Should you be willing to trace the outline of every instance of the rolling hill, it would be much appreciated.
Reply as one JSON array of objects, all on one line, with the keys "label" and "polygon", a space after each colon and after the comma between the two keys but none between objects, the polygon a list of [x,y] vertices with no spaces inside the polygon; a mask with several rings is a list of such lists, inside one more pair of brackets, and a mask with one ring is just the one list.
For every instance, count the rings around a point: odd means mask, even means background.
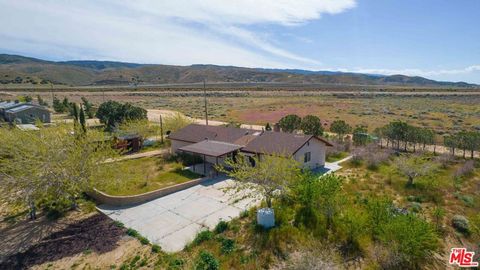
[{"label": "rolling hill", "polygon": [[358,85],[389,85],[412,86],[449,87],[478,87],[478,85],[470,84],[463,82],[441,82],[419,77],[400,75],[389,76],[373,74],[347,73],[327,71],[314,71],[295,69],[269,69],[236,67],[232,66],[200,65],[183,66],[129,63],[109,61],[70,61],[56,62],[15,55],[0,54],[0,84],[47,84],[52,83],[76,86],[103,85],[127,85],[133,83],[142,84],[198,83],[205,79],[209,82],[247,82],[270,83],[315,84]]}]

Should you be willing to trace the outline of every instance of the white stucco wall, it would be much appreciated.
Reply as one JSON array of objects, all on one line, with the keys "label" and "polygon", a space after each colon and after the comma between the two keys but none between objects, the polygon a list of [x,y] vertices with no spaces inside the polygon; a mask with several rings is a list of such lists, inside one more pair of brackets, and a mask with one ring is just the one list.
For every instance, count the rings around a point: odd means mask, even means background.
[{"label": "white stucco wall", "polygon": [[[312,168],[321,167],[325,165],[326,144],[318,139],[313,138],[295,153],[294,158],[296,160],[305,167]],[[304,164],[304,155],[307,151],[311,153],[311,160]]]},{"label": "white stucco wall", "polygon": [[171,140],[171,152],[172,154],[176,153],[179,148],[192,144],[193,143],[181,141],[175,140]]}]

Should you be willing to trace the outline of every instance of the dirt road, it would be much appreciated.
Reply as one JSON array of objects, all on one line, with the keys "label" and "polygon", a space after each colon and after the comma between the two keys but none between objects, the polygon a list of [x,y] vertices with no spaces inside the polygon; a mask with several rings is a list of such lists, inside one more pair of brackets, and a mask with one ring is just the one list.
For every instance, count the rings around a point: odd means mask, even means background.
[{"label": "dirt road", "polygon": [[[159,122],[160,115],[165,118],[166,118],[170,117],[180,112],[169,110],[164,110],[148,109],[147,112],[147,116],[150,122]],[[244,128],[252,129],[257,130],[262,130],[265,126],[257,125],[242,124],[241,127]],[[208,123],[209,125],[218,126],[227,124],[227,122],[218,121],[209,119]],[[196,123],[205,125],[206,123],[205,119],[190,118]]]}]

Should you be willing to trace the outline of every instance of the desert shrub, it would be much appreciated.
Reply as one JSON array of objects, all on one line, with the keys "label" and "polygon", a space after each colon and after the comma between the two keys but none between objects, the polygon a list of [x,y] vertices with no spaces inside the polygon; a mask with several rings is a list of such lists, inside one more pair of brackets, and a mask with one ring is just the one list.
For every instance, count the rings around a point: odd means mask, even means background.
[{"label": "desert shrub", "polygon": [[161,251],[161,247],[159,245],[155,244],[153,244],[151,250],[153,253],[159,253]]},{"label": "desert shrub", "polygon": [[292,246],[298,245],[298,242],[301,237],[301,233],[299,229],[289,224],[285,224],[285,225],[273,228],[267,231],[263,230],[261,234],[263,240],[258,244],[260,244],[259,249],[264,250],[270,250],[274,255],[285,260],[288,256]]},{"label": "desert shrub", "polygon": [[340,260],[337,255],[335,247],[316,247],[310,250],[303,250],[296,252],[295,256],[291,256],[287,262],[283,269],[290,270],[307,270],[334,269],[338,269],[338,265]]},{"label": "desert shrub", "polygon": [[133,268],[141,258],[139,255],[136,255],[132,260],[130,263],[130,267],[131,267]]},{"label": "desert shrub", "polygon": [[418,213],[422,211],[422,205],[420,203],[416,202],[412,202],[410,205],[410,208],[413,213]]},{"label": "desert shrub", "polygon": [[470,232],[470,228],[468,219],[464,216],[460,215],[454,215],[452,219],[452,226],[458,231],[465,234],[469,234]]},{"label": "desert shrub", "polygon": [[475,165],[473,160],[468,160],[459,168],[454,172],[454,177],[457,178],[464,177],[472,174],[475,168]]},{"label": "desert shrub", "polygon": [[140,234],[135,230],[131,228],[128,228],[126,232],[127,234],[128,235],[134,237],[138,237]]},{"label": "desert shrub", "polygon": [[436,206],[433,210],[432,214],[435,224],[437,231],[442,231],[443,224],[443,219],[445,215],[445,211],[442,207]]},{"label": "desert shrub", "polygon": [[461,195],[458,197],[466,206],[470,207],[474,207],[474,198],[472,196],[468,195]]},{"label": "desert shrub", "polygon": [[471,218],[471,226],[470,230],[474,236],[479,237],[480,235],[480,214],[477,214]]},{"label": "desert shrub", "polygon": [[249,215],[249,211],[247,210],[245,210],[240,213],[240,218],[243,218],[241,219],[248,217]]},{"label": "desert shrub", "polygon": [[378,236],[383,225],[389,222],[393,217],[393,203],[389,198],[385,197],[379,197],[373,196],[368,198],[365,204],[365,207],[369,216],[368,221],[370,222],[369,227],[371,230],[371,232],[374,237]]},{"label": "desert shrub", "polygon": [[114,223],[113,221],[114,225],[120,228],[124,228],[125,227],[123,223],[119,221],[114,221]]},{"label": "desert shrub", "polygon": [[211,231],[205,230],[198,233],[193,241],[194,244],[197,245],[201,243],[212,239],[213,237],[213,233]]},{"label": "desert shrub", "polygon": [[364,148],[360,147],[356,147],[352,152],[352,158],[350,159],[350,163],[355,166],[359,166],[363,163],[364,157]]},{"label": "desert shrub", "polygon": [[148,245],[150,242],[147,238],[143,236],[139,236],[138,239],[142,245]]},{"label": "desert shrub", "polygon": [[379,235],[379,239],[385,246],[389,248],[392,254],[397,254],[400,260],[400,264],[410,268],[418,268],[419,264],[427,260],[425,258],[430,258],[433,252],[437,250],[439,239],[433,227],[426,221],[414,215],[409,214],[396,216],[390,221],[382,226]]},{"label": "desert shrub", "polygon": [[342,212],[336,220],[335,229],[341,240],[345,242],[345,251],[349,252],[353,252],[359,249],[359,241],[361,237],[367,234],[368,230],[368,214],[359,207],[354,205],[343,208],[345,209]]},{"label": "desert shrub", "polygon": [[222,220],[222,221],[219,222],[216,226],[214,230],[217,234],[221,233],[227,230],[228,228],[228,222]]},{"label": "desert shrub", "polygon": [[235,248],[235,240],[231,239],[225,238],[223,239],[221,239],[221,251],[223,254],[227,254],[233,252]]},{"label": "desert shrub", "polygon": [[407,196],[407,201],[412,202],[422,203],[426,201],[425,197],[421,195],[409,195],[411,196]]},{"label": "desert shrub", "polygon": [[220,268],[220,265],[218,260],[210,253],[206,251],[201,251],[196,261],[195,268],[197,270],[216,270]]},{"label": "desert shrub", "polygon": [[444,169],[448,167],[454,159],[454,158],[451,154],[447,153],[443,153],[435,158],[435,159],[440,165]]}]

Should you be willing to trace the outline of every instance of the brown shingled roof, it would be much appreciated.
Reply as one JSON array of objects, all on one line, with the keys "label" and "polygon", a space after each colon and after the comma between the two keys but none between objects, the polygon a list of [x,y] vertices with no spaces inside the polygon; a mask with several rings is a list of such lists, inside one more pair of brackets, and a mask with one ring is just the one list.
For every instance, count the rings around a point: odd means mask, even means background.
[{"label": "brown shingled roof", "polygon": [[222,156],[240,149],[243,146],[224,142],[215,141],[209,140],[204,140],[197,143],[192,144],[179,148],[179,150],[192,153],[201,154],[209,156],[218,157]]},{"label": "brown shingled roof", "polygon": [[291,156],[314,136],[310,135],[299,135],[290,133],[276,132],[265,132],[260,136],[259,136],[246,145],[242,150],[246,152],[260,153],[274,155],[274,154],[279,155]]},{"label": "brown shingled roof", "polygon": [[238,128],[218,126],[209,126],[192,124],[169,135],[169,139],[195,143],[206,140],[210,140],[229,143],[244,146],[240,151],[255,153],[272,154],[291,156],[312,138],[317,139],[323,142],[328,146],[332,146],[328,141],[320,137],[316,137],[311,135],[306,135],[278,132],[264,131],[262,132],[254,130]]},{"label": "brown shingled roof", "polygon": [[231,143],[236,143],[236,141],[246,135],[252,134],[258,131],[253,130],[237,128],[220,126],[210,126],[195,124],[191,124],[169,135],[169,139],[177,140],[194,143],[202,141],[206,139]]}]

